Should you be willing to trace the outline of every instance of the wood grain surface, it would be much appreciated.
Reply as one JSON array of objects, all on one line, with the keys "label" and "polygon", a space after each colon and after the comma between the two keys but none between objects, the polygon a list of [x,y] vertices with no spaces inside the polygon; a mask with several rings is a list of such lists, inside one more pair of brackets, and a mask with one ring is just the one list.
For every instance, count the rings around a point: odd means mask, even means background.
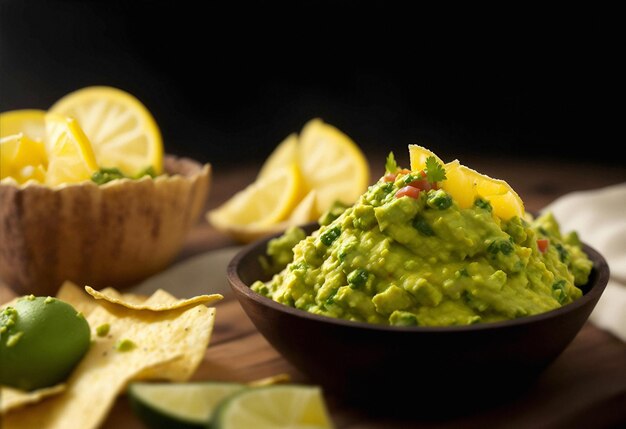
[{"label": "wood grain surface", "polygon": [[[453,412],[426,420],[415,417],[388,416],[380,410],[367,410],[352,408],[330,394],[326,397],[336,428],[596,428],[626,427],[626,343],[588,322],[571,344],[528,390],[519,396],[497,405],[486,404],[482,410],[453,417]],[[211,343],[194,379],[204,380],[249,381],[282,373],[289,374],[293,382],[316,384],[314,380],[309,380],[281,357],[255,329],[233,296],[227,294],[224,300],[218,303],[215,327]],[[626,168],[584,164],[543,162],[531,160],[488,159],[476,157],[462,162],[491,176],[507,180],[525,201],[527,210],[537,211],[558,197],[572,191],[594,189],[626,181]],[[214,181],[207,204],[207,210],[218,205],[253,179],[261,164],[234,168],[214,166]],[[215,230],[202,218],[189,234],[177,262],[207,251],[237,244]],[[144,427],[129,408],[126,397],[122,394],[101,427],[108,429],[138,429]],[[370,156],[373,181],[381,174],[383,154],[374,154]],[[0,303],[15,295],[9,289],[0,286]],[[467,386],[467,391],[450,394],[473,395],[480,394],[480,386]]]}]

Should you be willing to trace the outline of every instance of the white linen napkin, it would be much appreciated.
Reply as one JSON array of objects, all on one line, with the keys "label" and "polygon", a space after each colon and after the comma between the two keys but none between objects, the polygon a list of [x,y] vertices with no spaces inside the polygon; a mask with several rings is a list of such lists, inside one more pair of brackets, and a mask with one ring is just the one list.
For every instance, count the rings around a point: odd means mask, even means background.
[{"label": "white linen napkin", "polygon": [[626,341],[626,182],[595,190],[574,192],[563,196],[557,199],[544,208],[541,212],[552,211],[560,225],[562,233],[566,233],[572,230],[577,231],[581,240],[594,248],[603,255],[609,264],[610,272],[610,280],[603,294],[591,315],[589,320],[597,326],[610,332],[619,337],[622,341]]}]

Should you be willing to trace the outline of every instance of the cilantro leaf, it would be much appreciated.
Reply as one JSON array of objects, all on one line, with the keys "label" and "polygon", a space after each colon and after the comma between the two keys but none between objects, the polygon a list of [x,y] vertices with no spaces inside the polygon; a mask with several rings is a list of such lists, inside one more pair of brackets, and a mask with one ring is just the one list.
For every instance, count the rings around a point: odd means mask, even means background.
[{"label": "cilantro leaf", "polygon": [[393,152],[390,152],[386,159],[385,168],[386,173],[391,174],[392,174],[396,173],[399,169],[399,168],[396,162]]},{"label": "cilantro leaf", "polygon": [[438,162],[434,156],[430,156],[426,159],[425,166],[426,164],[425,172],[426,170],[427,180],[431,183],[438,182],[442,181],[446,179],[446,175],[445,168]]}]

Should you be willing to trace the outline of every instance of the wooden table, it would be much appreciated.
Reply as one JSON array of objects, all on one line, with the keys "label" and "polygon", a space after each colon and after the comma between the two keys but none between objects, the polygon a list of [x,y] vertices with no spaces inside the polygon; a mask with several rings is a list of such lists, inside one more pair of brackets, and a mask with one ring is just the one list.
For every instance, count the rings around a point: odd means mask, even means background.
[{"label": "wooden table", "polygon": [[[587,323],[563,354],[546,370],[535,384],[520,397],[476,413],[452,418],[402,420],[392,416],[374,416],[366,410],[354,409],[342,403],[340,399],[327,394],[327,400],[334,423],[339,428],[595,428],[626,427],[626,344],[610,334]],[[232,295],[227,294],[224,300],[218,303],[215,330],[204,360],[193,378],[199,380],[249,381],[286,372],[294,382],[316,383],[300,373],[281,357],[256,330]],[[546,161],[464,157],[463,163],[492,176],[506,179],[522,197],[528,210],[539,210],[559,196],[577,190],[593,189],[626,181],[626,168],[613,166],[565,162],[558,164]],[[207,209],[217,206],[235,192],[253,180],[261,164],[241,167],[214,166],[212,191],[207,204]],[[204,252],[238,244],[214,229],[202,218],[190,233],[178,261]],[[131,429],[145,427],[132,414],[125,397],[121,395],[102,428]],[[372,181],[382,174],[383,154],[373,154],[371,158]],[[5,302],[13,296],[12,291],[0,287],[0,302]],[[398,157],[405,166],[409,163]]]}]

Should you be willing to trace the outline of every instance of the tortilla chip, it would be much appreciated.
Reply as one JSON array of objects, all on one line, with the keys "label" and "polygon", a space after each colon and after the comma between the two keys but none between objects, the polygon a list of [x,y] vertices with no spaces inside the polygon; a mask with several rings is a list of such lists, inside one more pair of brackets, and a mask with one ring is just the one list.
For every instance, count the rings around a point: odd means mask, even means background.
[{"label": "tortilla chip", "polygon": [[[209,344],[214,322],[215,309],[207,307],[201,303],[213,301],[214,297],[186,300],[180,300],[164,305],[162,300],[171,298],[161,293],[154,298],[157,302],[152,304],[147,300],[145,305],[134,305],[117,298],[115,303],[103,300],[87,317],[92,333],[92,346],[66,382],[66,392],[32,405],[12,410],[3,417],[3,429],[34,428],[46,429],[76,427],[85,429],[96,428],[103,422],[116,399],[128,382],[137,378],[156,377],[157,373],[149,369],[161,367],[167,376],[167,364],[172,364],[173,374],[181,378],[193,372],[201,361]],[[118,351],[115,345],[122,340],[131,341],[134,347],[127,351]],[[100,337],[95,334],[96,327],[107,323],[111,326],[107,335]],[[169,311],[155,311],[148,308],[156,308]]]},{"label": "tortilla chip", "polygon": [[0,414],[3,414],[9,410],[17,408],[27,404],[38,402],[42,399],[49,396],[55,395],[65,390],[66,386],[65,384],[57,384],[57,385],[49,387],[38,389],[34,391],[28,392],[5,386],[0,386]]},{"label": "tortilla chip", "polygon": [[57,293],[57,298],[73,306],[77,311],[82,313],[84,316],[88,316],[92,311],[98,307],[98,303],[80,287],[69,281],[65,281]]},{"label": "tortilla chip", "polygon": [[[98,291],[86,285],[85,290],[96,299],[108,301],[110,303],[117,304],[135,310],[165,311],[179,309],[200,304],[209,304],[220,300],[224,297],[219,294],[205,295],[201,295],[186,299],[176,300],[171,302],[151,301],[152,297],[142,303],[137,304],[126,301],[115,294],[107,294],[106,290]],[[155,294],[162,292],[166,292],[158,289]]]},{"label": "tortilla chip", "polygon": [[101,290],[101,293],[111,296],[115,296],[116,298],[125,302],[138,305],[143,303],[149,298],[148,296],[130,293],[121,293],[114,289],[110,287]]}]

